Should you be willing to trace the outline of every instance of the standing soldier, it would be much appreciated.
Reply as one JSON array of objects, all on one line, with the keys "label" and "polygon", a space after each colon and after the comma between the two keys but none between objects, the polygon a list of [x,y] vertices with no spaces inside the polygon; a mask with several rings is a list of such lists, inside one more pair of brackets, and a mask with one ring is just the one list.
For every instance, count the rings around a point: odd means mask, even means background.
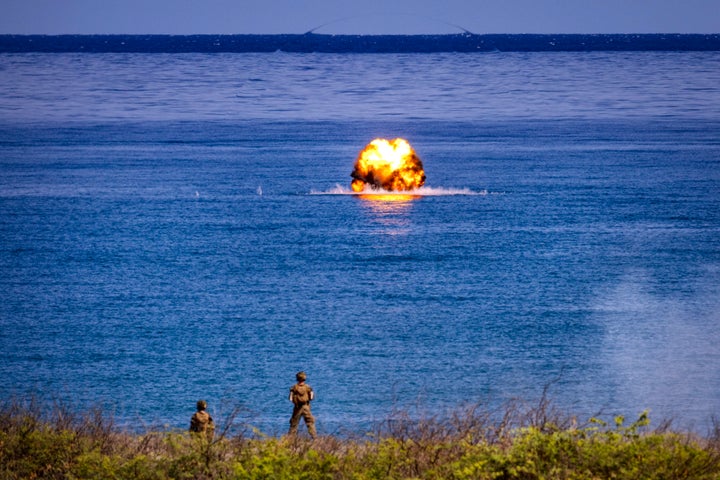
[{"label": "standing soldier", "polygon": [[314,394],[313,390],[309,385],[305,384],[306,376],[305,372],[301,371],[296,374],[297,383],[290,388],[290,392],[289,399],[294,405],[292,416],[290,420],[290,424],[289,435],[296,435],[301,416],[304,420],[311,438],[316,439],[315,420],[311,412],[310,403],[314,398]]},{"label": "standing soldier", "polygon": [[208,438],[212,438],[214,434],[214,423],[212,417],[206,412],[207,404],[206,400],[199,400],[196,405],[197,409],[196,413],[191,418],[189,431],[196,433],[204,433]]}]

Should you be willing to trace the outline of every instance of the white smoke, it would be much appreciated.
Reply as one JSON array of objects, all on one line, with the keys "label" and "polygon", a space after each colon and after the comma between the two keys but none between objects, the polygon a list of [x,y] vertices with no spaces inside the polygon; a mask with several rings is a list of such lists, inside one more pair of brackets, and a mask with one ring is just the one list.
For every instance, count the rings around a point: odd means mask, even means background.
[{"label": "white smoke", "polygon": [[720,349],[717,345],[720,334],[720,267],[708,267],[704,275],[680,286],[675,294],[659,294],[657,286],[660,282],[642,270],[627,273],[618,284],[600,293],[592,307],[595,316],[605,331],[601,350],[606,356],[606,367],[610,377],[604,380],[616,388],[617,401],[634,406],[637,412],[620,412],[630,414],[637,413],[647,408],[656,413],[656,421],[673,417],[682,422],[708,422],[710,415],[720,412]]}]

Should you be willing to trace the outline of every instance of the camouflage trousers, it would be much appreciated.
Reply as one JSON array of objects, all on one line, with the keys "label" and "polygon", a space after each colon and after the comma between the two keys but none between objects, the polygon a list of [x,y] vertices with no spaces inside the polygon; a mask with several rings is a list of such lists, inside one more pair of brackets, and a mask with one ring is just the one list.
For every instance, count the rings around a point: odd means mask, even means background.
[{"label": "camouflage trousers", "polygon": [[311,412],[310,405],[308,402],[307,404],[295,405],[294,407],[292,416],[290,420],[290,424],[289,435],[296,435],[301,417],[305,422],[309,434],[312,438],[316,438],[315,420]]}]

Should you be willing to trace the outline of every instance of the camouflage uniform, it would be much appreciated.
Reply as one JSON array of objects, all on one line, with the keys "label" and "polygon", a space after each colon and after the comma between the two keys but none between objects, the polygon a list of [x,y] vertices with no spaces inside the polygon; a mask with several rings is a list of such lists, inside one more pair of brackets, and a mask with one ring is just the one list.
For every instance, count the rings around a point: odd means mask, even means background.
[{"label": "camouflage uniform", "polygon": [[191,418],[189,431],[196,433],[205,433],[210,438],[212,438],[214,434],[214,423],[212,418],[205,410],[207,407],[207,403],[203,400],[197,401],[197,411]]},{"label": "camouflage uniform", "polygon": [[310,402],[314,399],[314,393],[311,387],[304,383],[306,376],[304,372],[299,372],[296,376],[298,382],[290,388],[290,394],[289,399],[294,405],[292,416],[290,420],[290,424],[289,435],[296,435],[301,417],[305,422],[309,433],[313,440],[316,436],[315,420],[311,412]]}]

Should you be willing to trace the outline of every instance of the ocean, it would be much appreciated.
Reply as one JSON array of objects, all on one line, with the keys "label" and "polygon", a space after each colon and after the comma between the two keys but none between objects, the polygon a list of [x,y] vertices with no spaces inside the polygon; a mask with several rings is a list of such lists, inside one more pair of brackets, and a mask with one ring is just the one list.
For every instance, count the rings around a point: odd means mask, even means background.
[{"label": "ocean", "polygon": [[[217,420],[239,405],[245,422],[268,434],[284,434],[292,407],[286,398],[296,372],[303,369],[316,393],[313,409],[320,434],[363,433],[399,408],[421,415],[441,415],[463,405],[480,403],[493,409],[514,398],[532,405],[546,388],[559,407],[583,421],[595,414],[636,416],[648,408],[653,425],[671,417],[677,426],[704,432],[720,410],[720,75],[719,51],[601,51],[456,53],[242,53],[38,52],[0,53],[0,376],[0,397],[67,402],[79,409],[100,405],[124,426],[186,428],[197,399],[206,399]],[[375,137],[406,137],[425,165],[426,185],[409,196],[353,195],[349,186],[356,156]]]}]

